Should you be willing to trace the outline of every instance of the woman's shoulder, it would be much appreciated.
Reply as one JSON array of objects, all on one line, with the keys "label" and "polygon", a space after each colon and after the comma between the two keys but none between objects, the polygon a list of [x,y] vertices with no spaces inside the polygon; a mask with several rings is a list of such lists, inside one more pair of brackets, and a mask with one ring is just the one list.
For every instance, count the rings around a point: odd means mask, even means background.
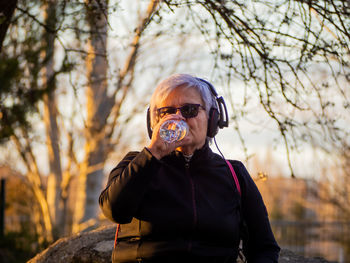
[{"label": "woman's shoulder", "polygon": [[229,160],[232,165],[238,168],[245,168],[244,164],[239,160]]},{"label": "woman's shoulder", "polygon": [[249,176],[249,174],[244,164],[239,160],[229,160],[238,176],[243,177]]},{"label": "woman's shoulder", "polygon": [[242,194],[243,196],[248,192],[255,191],[256,189],[255,183],[247,170],[245,166],[242,161],[236,160],[229,160],[232,165],[235,172],[237,176],[240,186],[242,190]]}]

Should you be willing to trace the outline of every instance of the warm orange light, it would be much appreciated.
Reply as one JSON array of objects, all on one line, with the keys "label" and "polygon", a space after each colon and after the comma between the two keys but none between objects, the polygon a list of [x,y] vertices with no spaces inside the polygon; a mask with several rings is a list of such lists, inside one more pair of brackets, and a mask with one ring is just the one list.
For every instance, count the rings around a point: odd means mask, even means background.
[{"label": "warm orange light", "polygon": [[268,177],[267,174],[268,173],[262,172],[258,172],[258,178],[255,180],[258,181],[259,180],[266,181]]}]

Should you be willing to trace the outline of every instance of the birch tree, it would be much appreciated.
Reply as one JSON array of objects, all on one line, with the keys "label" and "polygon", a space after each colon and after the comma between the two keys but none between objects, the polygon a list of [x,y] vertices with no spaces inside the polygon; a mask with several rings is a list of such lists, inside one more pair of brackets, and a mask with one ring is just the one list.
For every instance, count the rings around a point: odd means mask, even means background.
[{"label": "birch tree", "polygon": [[93,1],[86,1],[87,19],[90,30],[90,37],[88,41],[88,52],[86,60],[87,77],[88,81],[86,89],[86,107],[87,113],[85,133],[86,139],[84,148],[85,156],[79,176],[79,185],[77,197],[75,219],[73,230],[76,233],[79,229],[79,224],[90,219],[94,218],[97,212],[96,196],[100,190],[103,177],[103,164],[107,154],[106,149],[107,143],[105,135],[103,133],[110,110],[111,99],[107,95],[107,71],[108,67],[107,54],[108,5],[108,1]]},{"label": "birch tree", "polygon": [[43,69],[43,84],[49,91],[44,97],[44,110],[43,114],[46,132],[46,143],[48,151],[49,165],[49,171],[46,194],[46,198],[53,227],[53,233],[56,238],[63,235],[64,231],[64,221],[62,193],[61,185],[62,179],[62,172],[59,141],[59,130],[57,121],[58,115],[56,97],[55,99],[56,79],[54,67],[55,42],[56,38],[57,18],[56,11],[58,7],[56,0],[47,0],[44,5],[44,17],[46,26],[50,29],[45,31],[45,44],[46,44],[43,56],[44,56],[45,65]]},{"label": "birch tree", "polygon": [[[143,32],[150,20],[158,5],[158,0],[150,1],[146,12],[137,26],[135,31],[135,35],[131,44],[131,48],[122,68],[118,75],[118,81],[117,86],[111,96],[107,96],[107,72],[108,64],[106,52],[108,20],[107,13],[108,1],[88,1],[87,6],[87,12],[88,22],[91,32],[91,36],[88,43],[88,55],[86,61],[86,65],[88,77],[88,85],[86,89],[87,107],[87,115],[85,132],[86,140],[84,148],[85,156],[79,176],[79,186],[77,198],[77,203],[75,215],[75,223],[73,231],[76,232],[80,230],[79,223],[83,223],[84,228],[89,224],[89,219],[94,219],[98,211],[98,203],[96,202],[101,190],[103,178],[103,167],[108,155],[113,147],[111,138],[120,113],[120,108],[123,103],[128,90],[132,85],[134,77],[134,68],[140,42],[140,38]],[[121,97],[116,103],[115,98],[118,93],[122,93]],[[111,123],[107,123],[107,119],[112,119]]]},{"label": "birch tree", "polygon": [[[49,174],[46,186],[45,173],[41,168],[40,154],[36,150],[41,134],[35,135],[36,130],[28,130],[23,127],[14,130],[12,134],[12,145],[16,147],[26,169],[27,177],[41,209],[40,215],[35,215],[37,230],[40,236],[39,242],[50,242],[60,236],[79,231],[97,223],[98,205],[97,199],[102,187],[104,163],[123,133],[115,134],[115,130],[118,125],[123,104],[132,85],[134,80],[135,67],[140,45],[141,36],[152,20],[153,15],[158,7],[159,1],[149,1],[148,7],[140,12],[138,22],[124,61],[120,61],[120,69],[116,78],[117,84],[108,95],[108,65],[107,56],[108,2],[96,1],[88,1],[83,6],[63,6],[53,0],[40,3],[43,18],[25,6],[18,6],[18,10],[25,19],[30,19],[41,29],[36,33],[45,40],[38,47],[35,58],[37,63],[28,83],[32,89],[40,85],[42,90],[47,91],[41,106],[39,104],[37,117],[44,123],[45,131],[45,146],[47,153]],[[65,92],[80,92],[85,89],[85,101],[77,101],[77,107],[72,110],[85,109],[82,130],[71,128],[77,127],[76,122],[77,115],[81,116],[80,112],[74,113],[65,121],[62,112],[66,104],[59,105],[59,99],[58,76],[68,71],[67,66],[69,55],[77,59],[85,59],[85,71],[87,82],[79,91],[74,88]],[[81,41],[77,46],[69,46],[64,43],[63,35],[70,27],[64,28],[74,18],[62,16],[78,10],[84,10],[88,28],[88,41],[86,49]],[[63,59],[57,61],[57,42],[65,54]],[[82,152],[75,139],[82,135],[84,148]],[[84,30],[78,27],[74,29],[77,34],[85,34]],[[78,187],[73,189],[71,184],[78,177]],[[23,63],[25,69],[30,69],[30,62]],[[13,26],[11,34],[15,33],[17,28]],[[61,15],[58,19],[57,10],[61,10]],[[83,158],[76,156],[84,152]],[[70,20],[64,23],[64,19]],[[58,68],[55,64],[61,64]],[[14,87],[19,84],[15,82]]]},{"label": "birch tree", "polygon": [[[18,27],[14,27],[14,30],[10,33],[11,37],[16,37],[11,50],[14,57],[18,56],[17,52],[23,52],[23,56],[31,63],[21,63],[17,61],[17,68],[12,68],[13,76],[17,75],[16,79],[9,76],[9,85],[5,88],[9,89],[13,88],[20,96],[11,101],[11,97],[5,97],[3,101],[5,109],[1,112],[6,114],[6,105],[15,110],[14,114],[23,114],[21,123],[26,123],[27,110],[33,109],[33,104],[39,100],[49,87],[47,83],[42,87],[38,87],[37,79],[39,78],[42,60],[40,58],[42,54],[49,62],[48,64],[46,77],[50,77],[51,71],[50,63],[53,51],[52,47],[54,39],[46,33],[47,41],[46,52],[42,52],[43,42],[36,40],[41,38],[42,28],[39,26],[38,32],[32,32],[28,31],[24,37],[18,34]],[[31,143],[31,136],[27,125],[19,125],[17,129],[11,126],[11,122],[6,118],[4,127],[11,127],[6,136],[11,136],[13,144],[18,151],[19,155],[22,159],[27,171],[27,179],[31,186],[41,211],[33,210],[33,215],[35,223],[36,231],[39,235],[39,244],[45,241],[49,242],[53,241],[53,226],[48,201],[47,203],[46,192],[43,185],[41,174],[36,157],[33,151]],[[9,52],[3,58],[11,60]],[[25,17],[21,22],[26,22],[29,17]],[[31,84],[31,89],[26,88],[26,84]],[[53,24],[47,20],[49,26]],[[50,12],[47,8],[45,11]]]}]

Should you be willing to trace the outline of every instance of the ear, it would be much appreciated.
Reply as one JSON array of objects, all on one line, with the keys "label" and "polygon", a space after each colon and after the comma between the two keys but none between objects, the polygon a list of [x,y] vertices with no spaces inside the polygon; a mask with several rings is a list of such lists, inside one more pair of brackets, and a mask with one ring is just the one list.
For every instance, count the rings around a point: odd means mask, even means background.
[{"label": "ear", "polygon": [[218,130],[219,113],[217,109],[212,107],[209,112],[208,127],[207,132],[207,136],[211,138],[212,138],[217,134]]}]

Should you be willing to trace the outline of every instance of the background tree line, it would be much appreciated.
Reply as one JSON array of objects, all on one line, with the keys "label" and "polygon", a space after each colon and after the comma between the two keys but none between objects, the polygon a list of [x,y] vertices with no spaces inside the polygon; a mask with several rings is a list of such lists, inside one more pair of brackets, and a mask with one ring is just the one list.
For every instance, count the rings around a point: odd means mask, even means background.
[{"label": "background tree line", "polygon": [[[244,123],[255,124],[258,132],[265,127],[270,130],[276,145],[283,143],[291,176],[295,176],[291,154],[310,146],[327,153],[337,165],[342,182],[349,181],[348,161],[350,156],[349,124],[350,1],[323,0],[319,1],[294,0],[260,1],[213,1],[209,0],[177,1],[118,1],[96,0],[76,1],[38,0],[34,1],[18,0],[0,4],[9,9],[1,15],[0,39],[2,46],[0,58],[0,129],[2,162],[22,170],[40,208],[35,217],[35,226],[41,242],[50,242],[64,235],[83,230],[98,224],[98,198],[105,175],[104,168],[133,145],[140,147],[146,139],[143,118],[150,92],[159,80],[174,72],[187,72],[206,77],[214,83],[230,105],[232,128],[240,140],[242,149],[248,161],[252,153],[247,147]],[[332,186],[327,199],[350,213],[349,185],[327,177],[327,186]]]}]

